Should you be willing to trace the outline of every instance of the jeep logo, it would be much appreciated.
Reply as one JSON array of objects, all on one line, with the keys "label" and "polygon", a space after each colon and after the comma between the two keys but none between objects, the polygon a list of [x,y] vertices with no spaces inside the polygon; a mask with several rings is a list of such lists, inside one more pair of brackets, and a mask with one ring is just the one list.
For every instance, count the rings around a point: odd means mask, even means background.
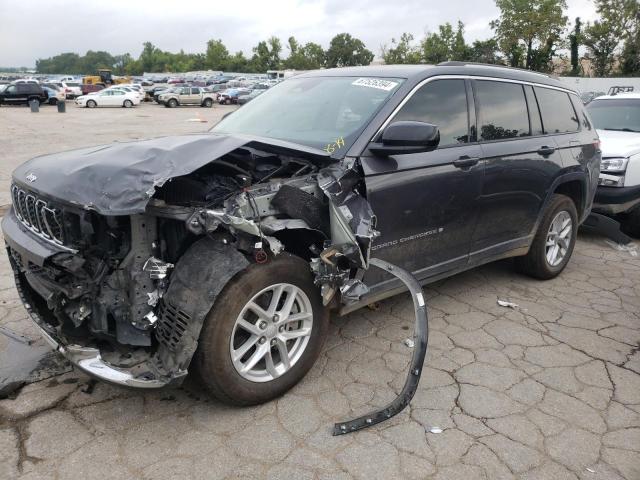
[{"label": "jeep logo", "polygon": [[24,178],[28,181],[32,183],[36,181],[37,180],[37,176],[32,172],[31,172]]}]

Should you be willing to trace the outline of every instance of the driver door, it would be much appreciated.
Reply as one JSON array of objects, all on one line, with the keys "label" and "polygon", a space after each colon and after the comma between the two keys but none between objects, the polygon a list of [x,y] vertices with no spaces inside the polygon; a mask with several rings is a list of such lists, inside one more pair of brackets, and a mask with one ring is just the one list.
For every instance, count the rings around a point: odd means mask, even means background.
[{"label": "driver door", "polygon": [[[365,174],[368,201],[377,217],[377,230],[382,233],[374,242],[371,255],[402,267],[414,273],[418,279],[434,276],[467,264],[472,235],[475,227],[477,202],[482,190],[483,168],[479,160],[482,154],[476,138],[475,113],[470,85],[465,79],[442,79],[426,83],[405,103],[391,121],[412,120],[438,125],[440,132],[440,142],[437,149],[427,152],[383,157],[373,155],[367,150],[361,160]],[[392,281],[392,277],[378,269],[369,269],[365,274],[364,280],[371,288],[375,285],[383,289],[385,283]]]}]

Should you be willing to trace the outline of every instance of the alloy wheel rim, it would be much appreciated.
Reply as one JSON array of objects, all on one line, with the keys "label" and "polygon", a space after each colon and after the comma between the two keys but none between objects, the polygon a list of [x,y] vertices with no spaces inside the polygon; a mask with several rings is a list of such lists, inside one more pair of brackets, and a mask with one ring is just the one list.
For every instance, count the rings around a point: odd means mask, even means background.
[{"label": "alloy wheel rim", "polygon": [[571,244],[573,227],[571,217],[569,213],[565,211],[561,211],[555,216],[550,225],[545,245],[546,261],[551,267],[555,267],[561,264],[567,256]]},{"label": "alloy wheel rim", "polygon": [[230,356],[236,371],[244,378],[253,382],[269,382],[285,374],[298,362],[308,345],[313,325],[313,310],[308,296],[299,288],[289,283],[279,283],[267,287],[256,294],[247,302],[235,322],[230,341]]}]

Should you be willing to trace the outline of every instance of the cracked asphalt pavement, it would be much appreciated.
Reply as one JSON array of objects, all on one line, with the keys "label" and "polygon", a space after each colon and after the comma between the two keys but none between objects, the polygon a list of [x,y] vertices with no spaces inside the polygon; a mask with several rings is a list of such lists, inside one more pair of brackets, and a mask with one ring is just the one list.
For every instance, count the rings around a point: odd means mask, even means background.
[{"label": "cracked asphalt pavement", "polygon": [[[639,480],[640,472],[640,258],[612,248],[600,236],[581,234],[571,261],[562,276],[545,283],[515,274],[509,261],[492,264],[425,287],[430,323],[429,348],[419,388],[409,407],[393,419],[355,434],[331,437],[332,424],[386,404],[401,389],[412,350],[403,342],[413,334],[413,307],[408,293],[343,317],[335,317],[322,356],[306,378],[279,400],[251,408],[230,408],[207,398],[195,385],[158,392],[128,391],[93,381],[73,370],[30,384],[0,402],[0,478],[45,479],[87,478],[194,479],[260,478],[315,479],[548,479]],[[138,136],[148,136],[180,131],[201,131],[212,124],[186,123],[183,118],[194,113],[145,105],[135,110],[78,110],[70,108],[65,117],[46,111],[31,115],[26,109],[2,109],[0,129],[15,128],[7,149],[0,153],[0,188],[7,189],[10,169],[36,153]],[[0,326],[34,340],[38,337],[17,297],[6,257],[0,257]],[[29,147],[34,121],[45,132]],[[224,108],[204,111],[210,122],[218,120]],[[54,142],[52,128],[62,119],[61,141]],[[499,306],[497,300],[514,302],[517,308]],[[64,125],[73,125],[73,132],[65,134]],[[99,122],[87,118],[96,111]],[[99,128],[101,139],[91,136]],[[64,364],[54,373],[65,372]],[[43,346],[39,339],[31,347]]]}]

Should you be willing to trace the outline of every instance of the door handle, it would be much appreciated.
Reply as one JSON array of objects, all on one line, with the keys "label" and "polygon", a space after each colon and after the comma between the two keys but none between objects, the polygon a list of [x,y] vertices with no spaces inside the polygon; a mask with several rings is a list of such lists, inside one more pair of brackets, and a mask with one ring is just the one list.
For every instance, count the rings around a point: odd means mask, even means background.
[{"label": "door handle", "polygon": [[453,162],[453,165],[458,168],[468,168],[475,165],[479,162],[479,157],[471,157],[467,155],[463,155]]},{"label": "door handle", "polygon": [[555,147],[545,146],[541,146],[537,151],[538,154],[542,156],[548,156],[555,152]]}]

